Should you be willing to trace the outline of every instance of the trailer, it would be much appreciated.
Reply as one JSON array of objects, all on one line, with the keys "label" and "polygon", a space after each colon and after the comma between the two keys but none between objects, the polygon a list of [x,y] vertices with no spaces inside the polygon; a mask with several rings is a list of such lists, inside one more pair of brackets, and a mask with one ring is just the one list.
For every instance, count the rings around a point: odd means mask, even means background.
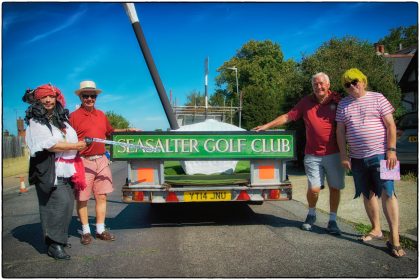
[{"label": "trailer", "polygon": [[[286,162],[295,159],[296,149],[294,131],[257,132],[253,131],[193,132],[171,132],[141,132],[113,133],[111,137],[113,141],[125,144],[134,144],[130,147],[126,145],[112,145],[111,150],[111,160],[116,161],[127,161],[127,177],[126,182],[122,189],[122,201],[128,203],[178,203],[201,202],[235,202],[244,201],[256,204],[261,204],[265,201],[292,200],[292,185],[288,178],[286,171]],[[250,167],[249,173],[220,174],[206,175],[164,175],[165,162],[182,160],[208,161],[216,163],[221,160],[232,160],[249,161]]]}]

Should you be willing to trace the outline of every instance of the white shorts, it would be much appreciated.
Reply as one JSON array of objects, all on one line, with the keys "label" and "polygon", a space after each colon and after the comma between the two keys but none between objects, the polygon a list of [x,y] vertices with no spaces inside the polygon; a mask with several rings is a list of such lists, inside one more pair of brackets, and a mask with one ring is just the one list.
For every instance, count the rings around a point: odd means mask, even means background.
[{"label": "white shorts", "polygon": [[345,185],[344,175],[345,173],[344,168],[342,167],[339,153],[323,156],[305,155],[304,162],[305,170],[308,180],[308,188],[317,187],[321,187],[324,183],[325,175],[327,178],[328,186],[332,188],[339,189],[343,189]]}]

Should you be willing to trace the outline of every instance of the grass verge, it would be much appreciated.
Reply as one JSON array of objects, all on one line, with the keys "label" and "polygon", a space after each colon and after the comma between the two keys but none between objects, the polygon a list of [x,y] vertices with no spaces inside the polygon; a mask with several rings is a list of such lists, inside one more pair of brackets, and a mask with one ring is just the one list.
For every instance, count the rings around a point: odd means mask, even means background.
[{"label": "grass verge", "polygon": [[29,168],[29,161],[28,156],[22,156],[24,157],[13,158],[3,159],[2,165],[3,177],[7,177],[17,175],[28,172]]},{"label": "grass verge", "polygon": [[[407,238],[403,236],[400,236],[400,242],[401,246],[405,249],[417,250],[418,248],[417,243],[412,240]],[[367,234],[371,231],[372,227],[370,225],[366,225],[361,223],[357,223],[359,224],[355,224],[354,227],[356,231],[362,234]],[[384,230],[382,231],[385,237],[385,239],[389,239],[390,233],[387,231]]]},{"label": "grass verge", "polygon": [[417,174],[411,171],[409,171],[409,172],[405,174],[401,174],[401,179],[402,181],[417,182]]}]

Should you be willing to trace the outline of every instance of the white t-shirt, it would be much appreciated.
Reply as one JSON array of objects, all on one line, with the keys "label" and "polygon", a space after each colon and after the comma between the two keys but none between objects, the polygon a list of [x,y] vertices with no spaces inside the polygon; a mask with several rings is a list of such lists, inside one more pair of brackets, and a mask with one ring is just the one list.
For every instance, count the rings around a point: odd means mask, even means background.
[{"label": "white t-shirt", "polygon": [[[45,149],[49,149],[60,142],[77,143],[78,139],[77,135],[74,129],[66,122],[66,134],[53,125],[51,125],[52,129],[52,133],[47,126],[34,121],[33,119],[30,119],[30,123],[26,130],[26,135],[25,140],[30,152],[31,157],[34,157],[36,152],[41,151]],[[76,171],[73,163],[59,161],[60,158],[68,160],[74,159],[77,154],[77,150],[68,150],[70,151],[58,152],[55,153],[56,160],[55,165],[56,177],[63,177],[67,178],[72,176]],[[55,182],[57,184],[57,178]]]}]

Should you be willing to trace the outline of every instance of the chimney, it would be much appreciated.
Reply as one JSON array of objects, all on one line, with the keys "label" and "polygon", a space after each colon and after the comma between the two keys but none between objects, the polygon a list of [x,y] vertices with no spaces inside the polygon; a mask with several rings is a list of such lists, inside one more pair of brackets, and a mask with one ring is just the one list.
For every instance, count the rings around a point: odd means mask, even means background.
[{"label": "chimney", "polygon": [[24,121],[20,116],[17,120],[17,127],[18,133],[18,137],[22,137],[25,138],[26,133],[24,127]]},{"label": "chimney", "polygon": [[384,46],[383,44],[375,43],[374,46],[375,46],[375,50],[377,55],[383,55],[384,53]]}]

